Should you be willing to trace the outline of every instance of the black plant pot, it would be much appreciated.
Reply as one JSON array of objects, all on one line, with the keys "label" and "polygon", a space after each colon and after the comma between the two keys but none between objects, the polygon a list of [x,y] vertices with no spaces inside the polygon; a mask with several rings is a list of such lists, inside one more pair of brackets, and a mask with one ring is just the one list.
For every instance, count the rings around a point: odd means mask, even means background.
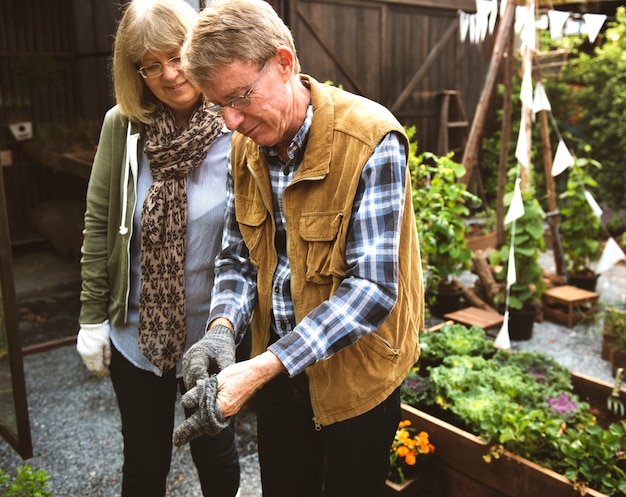
[{"label": "black plant pot", "polygon": [[449,292],[440,292],[434,295],[434,301],[429,305],[429,309],[432,315],[442,319],[445,314],[459,310],[461,307],[462,290],[457,291]]},{"label": "black plant pot", "polygon": [[510,339],[514,341],[522,341],[531,340],[533,333],[534,324],[538,312],[537,309],[523,309],[519,310],[509,309],[509,320],[508,327]]},{"label": "black plant pot", "polygon": [[589,274],[584,274],[570,273],[568,276],[568,284],[586,290],[590,291],[595,292],[599,275],[591,273]]}]

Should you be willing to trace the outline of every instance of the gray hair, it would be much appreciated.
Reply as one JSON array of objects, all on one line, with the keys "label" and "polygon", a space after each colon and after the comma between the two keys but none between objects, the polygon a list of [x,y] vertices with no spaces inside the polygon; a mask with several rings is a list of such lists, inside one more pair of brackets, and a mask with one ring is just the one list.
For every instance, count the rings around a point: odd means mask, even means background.
[{"label": "gray hair", "polygon": [[293,52],[295,60],[294,73],[300,73],[300,67],[292,34],[270,4],[262,0],[215,0],[201,12],[182,49],[182,66],[189,80],[201,86],[214,80],[219,69],[236,61],[253,64],[259,68],[276,53],[276,49],[282,45],[289,47]]}]

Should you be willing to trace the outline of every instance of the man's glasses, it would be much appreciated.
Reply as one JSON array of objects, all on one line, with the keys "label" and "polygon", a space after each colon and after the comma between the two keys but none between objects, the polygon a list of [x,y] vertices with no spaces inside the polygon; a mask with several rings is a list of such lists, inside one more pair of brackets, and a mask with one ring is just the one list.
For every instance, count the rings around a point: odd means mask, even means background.
[{"label": "man's glasses", "polygon": [[170,66],[177,70],[181,70],[181,59],[179,55],[175,57],[171,58],[164,64],[158,62],[150,65],[139,68],[138,71],[144,79],[149,78],[153,78],[161,76],[163,74],[165,67]]},{"label": "man's glasses", "polygon": [[222,105],[216,104],[208,107],[208,111],[213,114],[223,116],[225,107],[229,107],[238,110],[243,109],[249,106],[251,102],[249,98],[260,80],[267,66],[267,62],[266,62],[260,72],[256,79],[248,91],[244,95],[231,98]]}]

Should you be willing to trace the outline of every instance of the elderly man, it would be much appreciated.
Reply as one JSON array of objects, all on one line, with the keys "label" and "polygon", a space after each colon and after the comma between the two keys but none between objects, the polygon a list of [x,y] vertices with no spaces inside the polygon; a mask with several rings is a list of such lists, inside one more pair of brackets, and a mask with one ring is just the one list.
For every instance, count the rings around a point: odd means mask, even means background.
[{"label": "elderly man", "polygon": [[[256,393],[259,454],[264,497],[382,495],[389,464],[389,451],[401,414],[399,395],[400,383],[419,357],[418,333],[423,324],[423,295],[421,266],[407,163],[408,143],[402,127],[389,111],[373,102],[302,75],[292,35],[268,3],[261,0],[218,0],[202,11],[182,50],[182,65],[189,80],[194,81],[234,133],[227,194],[228,198],[223,248],[216,260],[216,275],[207,334],[184,358],[185,381],[191,390],[183,399],[184,406],[198,409],[195,415],[177,428],[174,439],[178,446],[203,433],[216,433]],[[252,320],[253,359],[235,364],[232,351]]]}]

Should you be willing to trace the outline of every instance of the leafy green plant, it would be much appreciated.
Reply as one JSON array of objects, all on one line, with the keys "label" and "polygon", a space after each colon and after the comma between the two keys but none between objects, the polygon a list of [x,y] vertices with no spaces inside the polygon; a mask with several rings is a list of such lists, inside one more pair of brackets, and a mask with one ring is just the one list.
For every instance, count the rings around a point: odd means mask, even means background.
[{"label": "leafy green plant", "polygon": [[[468,269],[473,253],[467,246],[465,232],[465,219],[470,213],[468,206],[477,206],[481,203],[479,198],[467,191],[466,186],[457,180],[466,173],[465,167],[452,159],[453,153],[440,157],[427,151],[417,155],[417,143],[410,142],[409,163],[413,189],[413,205],[419,237],[427,291],[434,294],[443,287],[453,285],[453,278]],[[415,127],[405,129],[410,141],[415,133]]]},{"label": "leafy green plant", "polygon": [[606,307],[605,310],[603,334],[613,337],[615,346],[620,350],[626,351],[626,311],[610,307]]},{"label": "leafy green plant", "polygon": [[16,469],[16,475],[14,480],[12,481],[10,476],[0,469],[0,497],[51,497],[52,493],[47,482],[49,478],[48,474],[43,470],[34,471],[29,465],[25,465]]},{"label": "leafy green plant", "polygon": [[593,159],[577,158],[569,171],[566,190],[558,196],[562,203],[560,211],[563,218],[560,224],[559,232],[561,236],[564,256],[569,272],[574,273],[593,273],[590,264],[598,260],[600,252],[601,221],[594,213],[584,193],[590,188],[596,187],[597,183],[589,172],[589,167],[601,168],[600,164]]},{"label": "leafy green plant", "polygon": [[554,462],[549,466],[556,470],[563,470],[564,475],[572,481],[588,485],[608,495],[626,495],[626,454],[625,450],[626,432],[626,422],[612,424],[607,431],[597,426],[591,426],[581,432],[574,428],[568,428],[564,436],[559,439],[559,451],[562,456],[560,460]]},{"label": "leafy green plant", "polygon": [[419,374],[419,368],[413,368],[407,375],[403,381],[400,392],[401,398],[401,402],[411,405],[417,405],[423,402],[427,401],[427,395],[429,390],[430,382],[429,378]]},{"label": "leafy green plant", "polygon": [[[581,400],[574,391],[569,371],[550,356],[539,352],[498,350],[493,356],[471,355],[450,355],[442,360],[440,365],[427,368],[415,368],[410,375],[423,375],[429,381],[421,382],[414,378],[403,387],[414,384],[420,387],[420,402],[412,405],[420,409],[437,413],[442,409],[451,415],[452,422],[480,436],[491,448],[485,460],[499,457],[503,450],[507,450],[567,476],[578,487],[588,486],[614,497],[622,496],[626,488],[625,467],[626,420],[612,424],[606,429],[599,427],[588,403]],[[427,332],[424,336],[456,333],[455,328],[443,326],[439,332]]]},{"label": "leafy green plant", "polygon": [[492,341],[487,339],[482,328],[474,326],[468,328],[460,324],[450,324],[443,326],[439,332],[422,332],[420,335],[420,344],[421,348],[420,359],[420,364],[441,364],[446,357],[453,355],[484,356],[494,355],[495,349]]},{"label": "leafy green plant", "polygon": [[[540,302],[546,286],[542,278],[543,271],[539,261],[539,252],[545,252],[544,227],[545,214],[539,202],[534,198],[530,192],[522,192],[524,214],[513,223],[509,223],[506,227],[507,232],[506,243],[498,250],[493,251],[490,255],[490,264],[501,268],[496,277],[498,281],[506,282],[511,240],[511,229],[515,229],[514,247],[516,282],[511,285],[509,293],[509,307],[516,310],[537,308]],[[496,303],[504,305],[506,294],[504,290],[496,298]],[[513,193],[511,192],[505,195],[504,202],[505,206],[510,205]]]}]

